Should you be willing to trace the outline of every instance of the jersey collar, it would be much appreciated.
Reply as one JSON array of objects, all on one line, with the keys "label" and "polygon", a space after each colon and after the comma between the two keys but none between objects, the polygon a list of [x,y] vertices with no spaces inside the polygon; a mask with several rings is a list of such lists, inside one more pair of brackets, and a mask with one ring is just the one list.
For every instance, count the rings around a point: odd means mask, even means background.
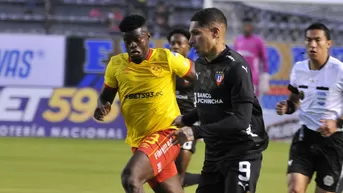
[{"label": "jersey collar", "polygon": [[[151,57],[153,51],[154,50],[150,48],[148,53],[145,59],[146,60],[148,61]],[[129,56],[128,58],[128,62],[131,62],[131,58]]]},{"label": "jersey collar", "polygon": [[[209,62],[207,62],[208,64],[215,63],[219,63],[221,61],[226,59],[226,55],[230,52],[231,49],[226,45],[224,46],[226,47],[216,58]],[[205,61],[207,61],[206,58]]]},{"label": "jersey collar", "polygon": [[[320,70],[324,68],[328,62],[330,58],[330,54],[327,59],[324,64],[325,65],[323,65],[317,70]],[[308,66],[309,70],[313,70],[310,68],[310,60],[308,60]]]}]

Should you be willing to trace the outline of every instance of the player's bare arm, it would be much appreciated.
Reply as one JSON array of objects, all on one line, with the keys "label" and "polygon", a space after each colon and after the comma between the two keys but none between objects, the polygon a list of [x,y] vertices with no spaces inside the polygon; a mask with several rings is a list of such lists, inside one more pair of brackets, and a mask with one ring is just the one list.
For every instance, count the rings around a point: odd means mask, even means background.
[{"label": "player's bare arm", "polygon": [[103,121],[103,118],[109,113],[111,109],[111,105],[113,102],[116,96],[117,90],[119,89],[115,88],[112,88],[108,86],[104,85],[99,96],[98,101],[97,107],[94,112],[94,117],[96,120]]}]

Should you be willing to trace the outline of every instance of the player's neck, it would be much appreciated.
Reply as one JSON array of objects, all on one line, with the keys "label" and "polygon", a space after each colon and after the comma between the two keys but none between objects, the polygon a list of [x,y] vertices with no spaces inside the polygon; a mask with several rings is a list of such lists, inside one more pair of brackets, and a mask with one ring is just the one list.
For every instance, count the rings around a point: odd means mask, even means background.
[{"label": "player's neck", "polygon": [[226,49],[226,47],[225,43],[221,43],[220,45],[214,47],[210,54],[209,55],[205,57],[208,62],[209,62],[215,59],[220,53]]},{"label": "player's neck", "polygon": [[310,69],[313,70],[320,70],[327,62],[329,58],[329,54],[328,56],[320,58],[321,59],[316,60],[310,59]]}]

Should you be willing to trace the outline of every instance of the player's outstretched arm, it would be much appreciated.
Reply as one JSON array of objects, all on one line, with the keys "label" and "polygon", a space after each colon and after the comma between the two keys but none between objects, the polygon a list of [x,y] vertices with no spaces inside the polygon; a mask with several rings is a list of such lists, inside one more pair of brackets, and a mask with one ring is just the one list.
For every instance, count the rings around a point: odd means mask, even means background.
[{"label": "player's outstretched arm", "polygon": [[229,116],[222,120],[218,122],[199,126],[192,126],[195,139],[202,138],[216,137],[229,134],[237,131],[238,130],[246,130],[249,126],[251,120],[254,98],[253,90],[253,86],[251,78],[251,74],[246,66],[239,63],[238,63],[227,72],[225,72],[226,79],[224,79],[227,89],[231,91],[230,96],[231,94],[232,108],[233,106],[232,112]]}]

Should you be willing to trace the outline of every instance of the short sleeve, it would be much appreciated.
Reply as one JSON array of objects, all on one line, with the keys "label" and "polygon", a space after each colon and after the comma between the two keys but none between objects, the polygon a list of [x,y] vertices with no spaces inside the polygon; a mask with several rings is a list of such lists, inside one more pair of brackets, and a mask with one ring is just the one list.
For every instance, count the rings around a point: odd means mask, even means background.
[{"label": "short sleeve", "polygon": [[288,90],[292,92],[290,93],[299,94],[298,86],[296,82],[296,65],[298,64],[295,64],[292,69],[291,71],[290,78],[290,84],[288,86]]},{"label": "short sleeve", "polygon": [[175,74],[182,78],[189,74],[191,72],[192,64],[191,60],[182,56],[182,55],[175,52],[172,52],[168,50],[168,61],[171,71]]},{"label": "short sleeve", "polygon": [[338,91],[339,90],[341,92],[343,92],[343,70],[341,66],[339,69],[337,81],[336,85],[337,84]]},{"label": "short sleeve", "polygon": [[243,65],[239,63],[236,64],[230,69],[228,71],[224,76],[224,81],[226,78],[225,84],[229,85],[231,93],[231,99],[232,103],[252,103],[254,100],[254,89],[252,81],[250,69],[247,65]]},{"label": "short sleeve", "polygon": [[296,78],[295,65],[294,65],[291,71],[290,76],[290,86],[297,88]]},{"label": "short sleeve", "polygon": [[113,88],[117,88],[118,86],[118,85],[114,72],[115,72],[114,65],[114,58],[112,58],[109,62],[106,68],[104,79],[104,84],[109,87]]}]

